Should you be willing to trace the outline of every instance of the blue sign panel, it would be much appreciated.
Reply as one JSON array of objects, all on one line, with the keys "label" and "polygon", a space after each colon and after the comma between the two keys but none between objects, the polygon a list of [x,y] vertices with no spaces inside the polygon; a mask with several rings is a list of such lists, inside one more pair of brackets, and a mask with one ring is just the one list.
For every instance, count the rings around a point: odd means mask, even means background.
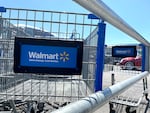
[{"label": "blue sign panel", "polygon": [[15,64],[14,69],[15,72],[24,73],[40,73],[59,74],[81,74],[83,50],[83,43],[80,41],[71,41],[51,40],[38,39],[28,38],[15,38],[15,52],[14,61],[15,59],[14,66]]},{"label": "blue sign panel", "polygon": [[22,45],[21,48],[21,58],[20,65],[23,66],[41,67],[52,67],[59,68],[57,67],[66,68],[74,68],[76,67],[77,57],[76,58],[77,52],[77,48],[69,47],[70,48],[66,47],[50,46],[43,46],[27,45]]},{"label": "blue sign panel", "polygon": [[115,57],[136,57],[137,53],[136,48],[136,46],[116,46],[112,47],[112,56]]}]

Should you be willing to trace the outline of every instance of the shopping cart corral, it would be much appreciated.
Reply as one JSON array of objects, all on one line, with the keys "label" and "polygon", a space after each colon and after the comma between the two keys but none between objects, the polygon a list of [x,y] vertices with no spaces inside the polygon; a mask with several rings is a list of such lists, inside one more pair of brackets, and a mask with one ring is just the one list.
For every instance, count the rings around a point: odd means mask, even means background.
[{"label": "shopping cart corral", "polygon": [[[72,101],[76,101],[82,98],[86,95],[91,93],[90,89],[87,89],[85,82],[80,80],[80,81],[73,79],[73,76],[71,76],[72,78],[71,80],[69,75],[66,79],[66,76],[62,77],[64,76],[60,77],[62,78],[52,76],[50,77],[46,75],[45,76],[41,75],[20,75],[20,78],[24,78],[25,79],[21,82],[18,83],[18,85],[16,81],[14,85],[7,85],[10,87],[5,87],[5,90],[1,91],[0,94],[0,111],[12,111],[16,113],[19,113],[23,111],[27,113],[27,111],[36,111],[33,113],[36,113],[42,111],[49,113],[50,112],[56,109],[58,109],[72,102]],[[15,81],[17,80],[15,77]],[[57,81],[56,82],[56,77],[57,79]],[[6,86],[6,83],[5,85],[2,86]],[[72,84],[69,83],[71,82]],[[55,88],[58,87],[60,88]]]},{"label": "shopping cart corral", "polygon": [[64,106],[70,103],[71,102],[42,102],[34,101],[28,100],[30,101],[16,100],[8,100],[6,101],[0,102],[0,110],[3,112],[7,111],[9,113],[13,113],[11,112],[18,113],[39,113],[43,112],[45,113],[49,113],[53,110],[55,109],[59,109],[59,108]]},{"label": "shopping cart corral", "polygon": [[122,96],[120,95],[113,98],[109,101],[110,113],[123,113],[121,112],[125,113],[123,112],[130,113],[140,113],[144,111],[145,111],[144,113],[148,113],[147,112],[149,107],[149,101],[150,103],[148,96],[148,91],[149,93],[147,83],[147,78],[144,78],[143,81],[143,90],[144,90],[142,95],[138,98],[133,98],[128,96],[130,95],[126,96]]},{"label": "shopping cart corral", "polygon": [[136,113],[136,111],[138,108],[142,100],[142,97],[138,99],[134,98],[126,97],[125,97],[120,96],[116,97],[111,100],[110,100],[109,104],[110,106],[110,113],[119,113],[123,111],[124,109],[126,112],[127,113]]}]

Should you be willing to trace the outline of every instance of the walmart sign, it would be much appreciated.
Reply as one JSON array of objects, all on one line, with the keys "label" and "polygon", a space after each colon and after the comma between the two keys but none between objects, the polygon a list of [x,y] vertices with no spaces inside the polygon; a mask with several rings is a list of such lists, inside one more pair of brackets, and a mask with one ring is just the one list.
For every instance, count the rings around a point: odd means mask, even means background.
[{"label": "walmart sign", "polygon": [[112,56],[115,57],[136,57],[137,53],[136,46],[115,46],[113,47],[112,48]]},{"label": "walmart sign", "polygon": [[83,47],[83,42],[81,41],[72,41],[52,40],[40,39],[26,38],[22,38],[16,37],[15,40],[15,48],[14,53],[15,51],[14,60],[14,72],[19,73],[39,73],[58,74],[81,74],[82,67]]},{"label": "walmart sign", "polygon": [[70,48],[66,47],[49,46],[43,46],[27,45],[22,45],[21,48],[21,66],[29,66],[42,67],[40,66],[45,67],[58,67],[67,68],[65,67],[70,68],[74,68],[76,67],[77,57],[76,59],[77,52],[77,48],[69,47]]}]

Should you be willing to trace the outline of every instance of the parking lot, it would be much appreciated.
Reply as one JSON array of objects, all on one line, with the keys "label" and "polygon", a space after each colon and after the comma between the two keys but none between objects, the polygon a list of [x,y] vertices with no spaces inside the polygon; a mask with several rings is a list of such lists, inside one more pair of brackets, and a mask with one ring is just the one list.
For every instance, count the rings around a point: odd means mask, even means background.
[{"label": "parking lot", "polygon": [[[97,42],[99,38],[97,35],[98,29],[98,21],[90,19],[86,20],[84,17],[89,15],[85,14],[73,13],[49,11],[20,9],[14,8],[7,8],[7,12],[3,14],[0,14],[0,23],[3,30],[1,34],[0,59],[1,64],[0,65],[0,111],[12,111],[12,109],[17,112],[27,112],[31,110],[34,110],[38,112],[47,112],[47,113],[60,108],[68,104],[81,99],[88,96],[94,92],[96,88],[95,83],[96,80],[101,80],[104,82],[97,82],[98,84],[102,84],[102,89],[103,89],[137,75],[142,72],[133,69],[127,70],[128,69],[122,70],[118,65],[112,65],[117,63],[112,61],[111,52],[111,47],[106,48],[109,55],[108,61],[103,63],[105,64],[112,63],[105,67],[103,71],[103,64],[96,58],[100,58],[104,55],[100,56],[97,56],[99,51],[96,51],[101,48]],[[45,67],[43,68],[41,67],[41,63],[32,65],[23,65],[27,64],[23,61],[28,61],[28,57],[26,57],[26,60],[18,58],[18,56],[25,56],[22,54],[19,54],[14,47],[14,38],[22,36],[25,40],[27,37],[38,38],[42,38],[58,40],[68,40],[74,42],[79,40],[84,42],[83,49],[84,49],[83,56],[83,62],[80,57],[80,63],[83,64],[83,70],[80,66],[74,69],[81,69],[79,75],[69,74],[67,69],[67,73],[60,76],[57,72],[61,70],[50,70],[55,73],[45,73]],[[140,104],[136,108],[137,112],[143,113],[146,107],[147,102],[143,96],[143,81],[141,81],[132,86],[127,90],[118,96],[123,98],[123,101],[127,100],[131,101],[133,98],[137,103],[141,97]],[[117,103],[117,105],[111,109],[119,113],[121,112],[124,113],[128,105],[124,104]],[[16,65],[18,72],[25,67],[28,66],[29,72],[33,72],[34,74],[26,74],[27,70],[26,69],[20,74],[14,73],[14,64],[19,62],[22,60],[23,66],[19,64]],[[95,112],[101,113],[105,113],[110,112],[110,108],[109,103],[108,103]],[[65,51],[60,54],[66,56],[62,61],[69,60],[68,55]],[[116,100],[114,99],[110,100],[110,103],[115,103],[118,98]],[[26,51],[27,54],[32,57],[31,52]],[[41,54],[47,56],[47,55],[53,55],[47,53]],[[61,69],[64,70],[64,66],[62,62]],[[41,68],[44,69],[44,71],[39,74]],[[35,60],[35,59],[31,61],[46,61],[44,60]],[[35,58],[41,58],[37,56],[39,56],[40,54],[37,54]],[[35,73],[33,70],[34,65],[36,70]],[[103,75],[98,72],[100,69]],[[83,19],[78,22],[78,18]],[[20,48],[20,43],[18,43],[18,48]],[[76,55],[72,55],[74,60]],[[29,43],[27,45],[32,43],[28,39]],[[30,50],[30,47],[24,46]],[[39,50],[38,53],[44,53]],[[78,64],[79,59],[77,59],[76,62]],[[58,16],[58,20],[54,18]],[[14,50],[16,54],[14,58]],[[48,19],[46,17],[52,17]],[[63,19],[63,18],[65,19],[65,24]],[[46,47],[43,44],[42,47]],[[55,56],[54,59],[58,59]],[[100,76],[103,79],[99,79]],[[149,76],[148,78],[148,84],[149,82]],[[25,48],[21,50],[26,50]],[[36,54],[38,52],[33,52]],[[38,16],[43,17],[39,18]],[[22,52],[18,49],[22,53],[26,52]],[[70,68],[70,64],[68,67]],[[15,16],[13,15],[18,14]]]},{"label": "parking lot", "polygon": [[[75,76],[61,77],[56,79],[52,77],[46,77],[45,75],[45,79],[41,76],[37,77],[37,75],[32,75],[32,78],[28,76],[24,75],[26,79],[22,80],[22,82],[18,82],[18,84],[9,87],[4,90],[0,93],[1,95],[0,100],[19,100],[22,102],[34,101],[35,102],[44,103],[44,108],[47,113],[57,109],[70,103],[76,101],[89,95],[93,93],[92,92],[87,86],[85,82],[81,80],[79,82],[79,76]],[[105,71],[103,77],[103,89],[104,89],[112,85],[112,73],[114,76],[113,80],[114,79],[113,83],[117,84],[117,83],[137,75],[136,74],[142,73],[140,71],[130,70],[121,70],[119,66],[113,65],[113,70],[111,71]],[[146,108],[147,102],[144,96],[143,95],[143,81],[139,81],[139,82],[121,94],[118,96],[120,96],[127,99],[132,99],[137,100],[142,97],[141,103],[137,108],[138,113],[143,113],[143,112]],[[102,112],[108,113],[110,112],[110,108],[109,103],[107,103],[94,113],[104,113]],[[118,113],[125,113],[126,105],[119,105],[118,103],[118,107],[114,108],[119,111],[121,112]],[[150,81],[148,76],[148,86]],[[110,69],[110,67],[106,67],[109,68],[106,70]]]}]

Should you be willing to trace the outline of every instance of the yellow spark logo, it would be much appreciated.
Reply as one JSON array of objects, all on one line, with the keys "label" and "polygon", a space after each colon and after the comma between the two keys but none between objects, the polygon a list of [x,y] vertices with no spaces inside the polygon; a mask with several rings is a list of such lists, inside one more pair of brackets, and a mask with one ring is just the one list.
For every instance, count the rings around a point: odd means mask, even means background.
[{"label": "yellow spark logo", "polygon": [[62,53],[60,53],[60,61],[61,59],[64,63],[65,62],[69,60],[69,54],[65,51]]}]

